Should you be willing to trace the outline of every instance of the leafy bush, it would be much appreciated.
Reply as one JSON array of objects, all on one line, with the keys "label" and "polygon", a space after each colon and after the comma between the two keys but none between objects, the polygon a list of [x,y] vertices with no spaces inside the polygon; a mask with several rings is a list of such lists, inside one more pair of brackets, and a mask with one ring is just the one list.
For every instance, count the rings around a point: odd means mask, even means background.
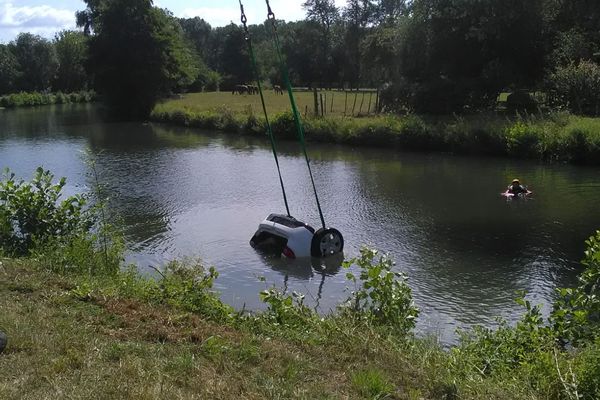
[{"label": "leafy bush", "polygon": [[63,177],[57,184],[52,183],[54,176],[48,171],[38,168],[31,183],[16,179],[14,174],[7,170],[3,180],[0,184],[0,248],[4,252],[11,255],[28,255],[36,245],[41,245],[58,238],[69,238],[88,232],[93,225],[92,215],[86,211],[85,207],[87,202],[84,196],[76,195],[61,201],[62,191],[67,181]]},{"label": "leafy bush", "polygon": [[29,256],[37,260],[40,267],[59,273],[115,274],[120,268],[123,258],[123,242],[121,234],[103,219],[102,204],[89,207],[87,195],[77,195],[61,200],[67,179],[63,178],[57,183],[53,183],[54,177],[49,171],[38,168],[31,182],[15,179],[15,175],[6,170],[5,178],[0,184],[0,252],[12,256]]},{"label": "leafy bush", "polygon": [[457,359],[468,360],[467,363],[472,366],[483,375],[487,375],[510,372],[514,368],[533,363],[542,362],[542,354],[552,351],[554,344],[550,331],[544,324],[539,306],[532,306],[530,302],[521,298],[516,301],[526,308],[526,313],[515,327],[511,327],[504,321],[500,321],[500,327],[496,330],[476,326],[471,332],[461,332],[461,345],[453,350]]},{"label": "leafy bush", "polygon": [[272,118],[271,123],[273,131],[275,135],[287,138],[295,138],[297,134],[294,118],[292,112],[288,111],[276,115]]},{"label": "leafy bush", "polygon": [[600,399],[600,339],[598,339],[593,343],[580,352],[574,368],[574,374],[578,379],[578,393],[581,399],[588,400]]},{"label": "leafy bush", "polygon": [[555,73],[550,76],[550,84],[552,88],[556,93],[558,103],[567,108],[574,113],[588,115],[600,115],[600,65],[589,61],[583,61],[578,64],[573,63],[564,67],[559,67]]},{"label": "leafy bush", "polygon": [[572,289],[558,289],[559,297],[555,304],[550,318],[556,337],[563,342],[577,345],[581,343],[591,342],[600,337],[600,231],[586,241],[587,249],[582,263],[586,268],[579,278],[579,286]]},{"label": "leafy bush", "polygon": [[349,271],[347,278],[355,284],[355,288],[349,301],[350,309],[358,316],[372,323],[389,328],[400,336],[408,335],[415,326],[415,322],[419,312],[413,302],[411,289],[408,285],[406,276],[402,273],[391,271],[394,264],[388,255],[378,255],[378,251],[364,247],[357,258],[344,262],[344,268],[349,268],[353,265],[357,265],[361,269],[358,277]]},{"label": "leafy bush", "polygon": [[540,144],[540,135],[534,126],[521,121],[518,121],[507,128],[506,133],[507,147],[510,155],[525,157],[535,157],[540,155],[539,142]]},{"label": "leafy bush", "polygon": [[272,324],[284,326],[288,328],[302,329],[303,330],[307,328],[308,324],[307,322],[315,318],[315,313],[304,304],[304,296],[294,291],[292,295],[286,295],[274,288],[263,290],[260,294],[261,300],[268,305],[266,317]]},{"label": "leafy bush", "polygon": [[89,102],[94,101],[96,96],[94,92],[89,92],[83,91],[81,92],[66,94],[59,92],[55,94],[50,94],[34,92],[24,92],[11,94],[0,97],[0,106],[8,108],[34,106],[57,104],[78,103]]}]

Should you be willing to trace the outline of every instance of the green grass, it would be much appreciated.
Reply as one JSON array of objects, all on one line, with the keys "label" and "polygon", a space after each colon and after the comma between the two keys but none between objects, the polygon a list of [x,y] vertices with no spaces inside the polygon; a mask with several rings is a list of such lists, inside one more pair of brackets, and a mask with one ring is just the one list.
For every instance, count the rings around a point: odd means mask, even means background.
[{"label": "green grass", "polygon": [[[233,95],[229,92],[208,92],[206,93],[192,93],[185,95],[181,99],[171,100],[159,105],[160,110],[170,112],[184,109],[190,112],[214,111],[226,108],[235,113],[246,113],[250,111],[258,115],[264,115],[259,95]],[[363,115],[374,114],[377,93],[373,91],[347,92],[338,91],[322,91],[324,107],[324,114],[332,116],[351,116],[354,108],[354,115]],[[270,114],[278,114],[289,110],[289,98],[286,91],[282,96],[270,90],[264,92],[267,109]],[[300,91],[294,93],[297,102],[297,106],[302,115],[314,115],[314,96],[312,92]],[[371,102],[370,113],[369,112],[369,102]],[[356,96],[356,105],[353,103]],[[362,112],[360,107],[362,102]]]},{"label": "green grass", "polygon": [[9,108],[39,106],[44,105],[78,103],[85,103],[95,101],[96,97],[95,93],[91,91],[80,91],[82,92],[66,93],[59,92],[55,93],[23,92],[0,96],[0,107]]},{"label": "green grass", "polygon": [[[323,118],[312,116],[310,109],[304,120],[307,140],[356,145],[381,146],[408,150],[439,151],[467,154],[503,156],[585,164],[600,164],[600,119],[581,117],[563,113],[509,117],[495,113],[460,116],[419,116],[373,115],[358,117],[343,116],[342,93],[334,93],[334,112]],[[258,96],[243,96],[226,93],[187,94],[183,99],[168,101],[157,105],[151,116],[152,121],[205,129],[213,129],[241,134],[264,135],[265,123],[259,108]],[[276,136],[282,138],[295,138],[295,128],[287,97],[268,92],[267,100],[271,123]],[[301,106],[311,101],[312,93],[298,92],[297,97]]]},{"label": "green grass", "polygon": [[9,345],[0,358],[0,399],[103,399],[208,398],[231,399],[446,399],[567,399],[557,371],[562,371],[568,384],[575,373],[585,400],[592,400],[590,393],[600,393],[596,373],[600,367],[600,344],[573,352],[559,352],[546,358],[532,356],[528,362],[506,369],[481,371],[476,353],[465,346],[444,351],[434,339],[399,339],[370,324],[341,313],[323,318],[291,313],[295,317],[303,319],[301,324],[277,323],[270,314],[236,317],[228,321],[219,321],[182,308],[180,303],[146,298],[143,280],[131,281],[122,274],[112,277],[67,276],[49,272],[34,260],[2,260],[0,266],[0,329],[8,334]]}]

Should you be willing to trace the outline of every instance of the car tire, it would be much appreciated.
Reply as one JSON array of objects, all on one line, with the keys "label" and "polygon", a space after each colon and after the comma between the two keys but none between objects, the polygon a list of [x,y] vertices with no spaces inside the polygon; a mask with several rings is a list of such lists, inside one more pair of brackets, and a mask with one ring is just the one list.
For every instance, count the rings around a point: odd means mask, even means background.
[{"label": "car tire", "polygon": [[319,229],[314,235],[311,244],[311,254],[313,257],[324,258],[332,256],[341,253],[344,247],[344,240],[342,234],[337,230],[333,228],[326,229]]}]

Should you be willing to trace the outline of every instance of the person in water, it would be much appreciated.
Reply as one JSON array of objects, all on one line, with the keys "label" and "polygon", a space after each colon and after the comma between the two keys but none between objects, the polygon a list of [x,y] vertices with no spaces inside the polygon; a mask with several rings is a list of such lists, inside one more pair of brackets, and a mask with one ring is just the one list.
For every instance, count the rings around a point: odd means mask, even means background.
[{"label": "person in water", "polygon": [[514,194],[515,195],[524,194],[528,193],[528,189],[521,185],[519,179],[514,179],[511,184],[508,188],[508,193]]}]

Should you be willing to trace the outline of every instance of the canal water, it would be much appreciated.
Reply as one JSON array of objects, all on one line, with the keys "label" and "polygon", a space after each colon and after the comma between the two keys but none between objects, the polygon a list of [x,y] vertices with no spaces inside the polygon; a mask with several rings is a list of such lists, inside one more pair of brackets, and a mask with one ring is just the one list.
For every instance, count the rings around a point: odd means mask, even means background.
[{"label": "canal water", "polygon": [[[408,153],[374,148],[311,144],[309,150],[326,220],[345,235],[347,256],[355,256],[362,245],[371,245],[394,256],[397,270],[408,274],[416,303],[422,311],[418,324],[419,333],[438,335],[445,344],[455,341],[455,330],[478,324],[493,326],[497,316],[513,321],[522,313],[514,301],[518,291],[527,291],[528,297],[548,309],[556,288],[575,284],[586,240],[600,225],[600,169],[492,158],[463,157],[440,154]],[[305,293],[310,304],[327,313],[348,297],[350,284],[336,263],[325,266],[308,262],[289,262],[257,253],[247,244],[259,222],[271,212],[285,212],[270,147],[266,138],[251,138],[151,124],[110,122],[95,105],[59,106],[0,111],[0,168],[9,167],[22,178],[29,178],[39,165],[67,178],[69,194],[89,190],[91,183],[87,151],[95,156],[100,177],[110,196],[110,211],[123,221],[128,247],[127,259],[147,273],[174,258],[201,258],[205,265],[214,265],[220,273],[217,286],[223,300],[238,308],[261,309],[258,293],[268,285]],[[319,220],[304,160],[296,142],[280,142],[281,163],[293,215],[317,227]],[[507,201],[499,194],[515,176],[527,184],[535,194],[527,201]]]}]

